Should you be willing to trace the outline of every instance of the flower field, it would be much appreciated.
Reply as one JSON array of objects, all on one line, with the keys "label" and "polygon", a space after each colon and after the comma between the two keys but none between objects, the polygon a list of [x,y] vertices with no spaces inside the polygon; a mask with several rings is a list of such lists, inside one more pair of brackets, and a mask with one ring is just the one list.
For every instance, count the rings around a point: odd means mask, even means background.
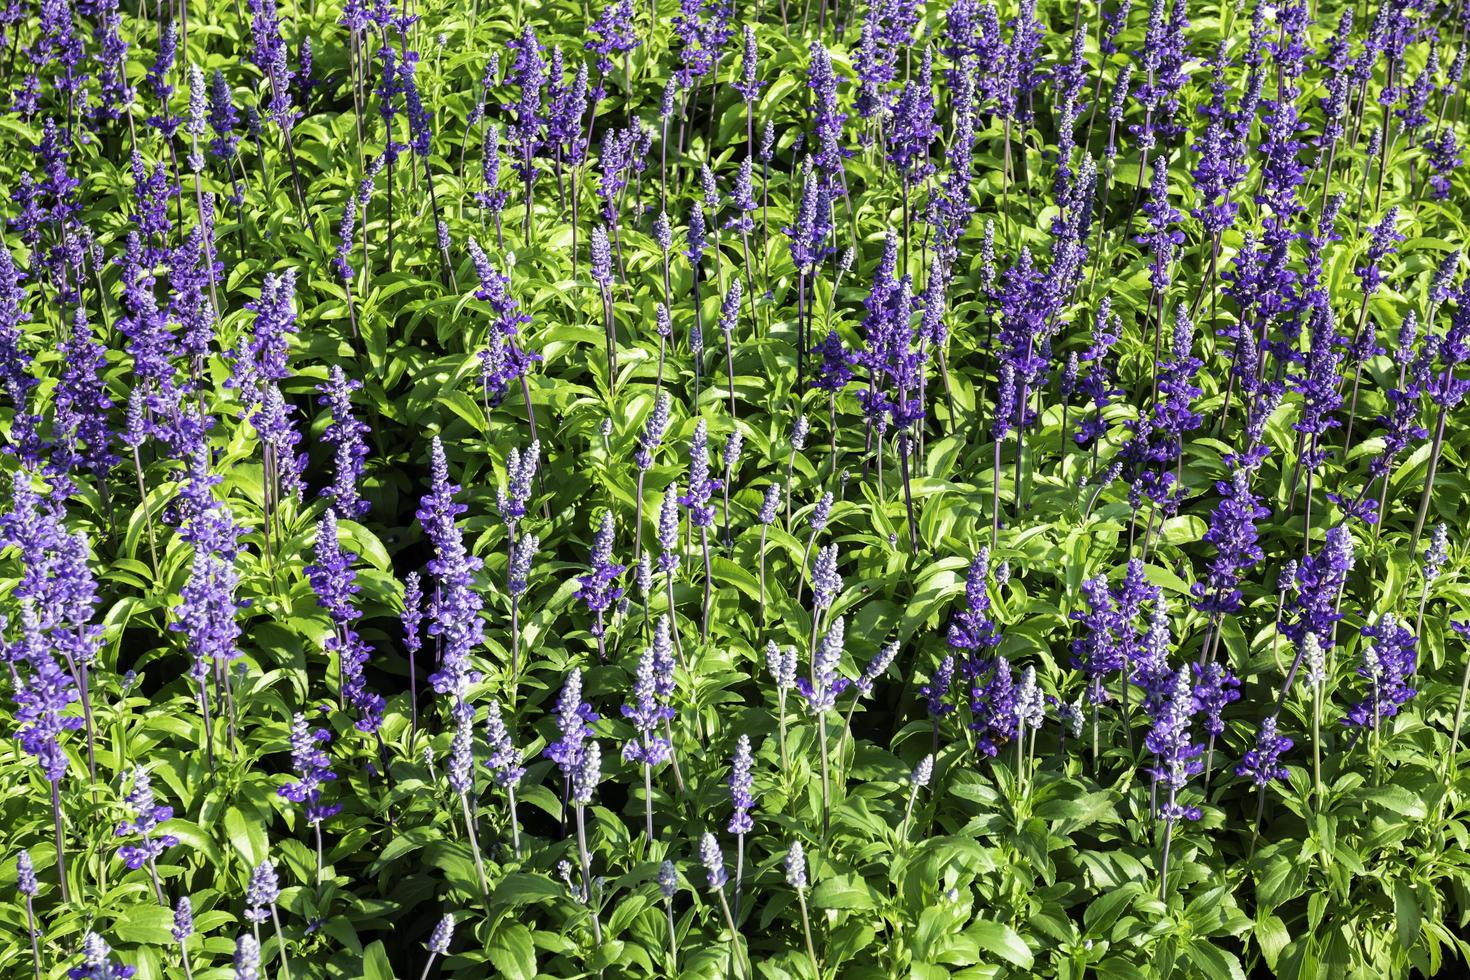
[{"label": "flower field", "polygon": [[9,978],[945,977],[1085,980],[1450,977],[1470,972],[1470,656],[1470,286],[1464,152],[1470,8],[1463,0],[935,0],[548,0],[544,2],[12,0],[0,8],[0,445],[0,975]]}]

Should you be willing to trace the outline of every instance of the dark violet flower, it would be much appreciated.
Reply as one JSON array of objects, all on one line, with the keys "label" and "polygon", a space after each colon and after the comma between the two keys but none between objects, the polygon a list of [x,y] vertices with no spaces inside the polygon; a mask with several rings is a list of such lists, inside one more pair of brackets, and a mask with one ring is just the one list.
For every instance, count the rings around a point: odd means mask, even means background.
[{"label": "dark violet flower", "polygon": [[1155,784],[1166,791],[1159,794],[1156,814],[1159,819],[1171,824],[1179,820],[1198,820],[1201,814],[1198,806],[1184,806],[1177,797],[1191,777],[1202,771],[1204,763],[1199,759],[1204,747],[1191,741],[1191,716],[1193,709],[1193,694],[1187,669],[1175,673],[1160,713],[1144,742],[1156,758],[1152,773]]},{"label": "dark violet flower", "polygon": [[1239,687],[1241,683],[1229,670],[1218,663],[1211,663],[1191,665],[1194,679],[1192,714],[1204,714],[1204,730],[1212,736],[1219,736],[1225,729],[1222,713],[1226,705],[1240,699]]},{"label": "dark violet flower", "polygon": [[1289,774],[1285,766],[1280,763],[1280,756],[1293,747],[1293,740],[1278,733],[1277,715],[1269,714],[1260,724],[1257,734],[1255,746],[1247,751],[1235,769],[1236,775],[1250,778],[1255,786],[1263,787],[1275,780],[1285,780]]},{"label": "dark violet flower", "polygon": [[1250,489],[1250,470],[1236,469],[1229,480],[1217,483],[1220,500],[1211,516],[1209,529],[1204,536],[1205,541],[1215,546],[1216,554],[1210,563],[1206,580],[1193,584],[1192,593],[1197,599],[1196,608],[1206,613],[1227,614],[1238,612],[1241,606],[1241,593],[1238,587],[1243,575],[1264,557],[1257,541],[1256,523],[1268,517],[1270,512]]},{"label": "dark violet flower", "polygon": [[1404,240],[1405,236],[1397,231],[1398,210],[1396,206],[1390,208],[1381,221],[1369,229],[1369,241],[1362,264],[1355,270],[1360,280],[1365,296],[1373,296],[1385,280],[1382,270],[1382,261],[1395,251],[1396,243]]},{"label": "dark violet flower", "polygon": [[1324,651],[1330,650],[1334,643],[1335,623],[1343,617],[1338,610],[1339,600],[1354,562],[1354,548],[1351,534],[1346,524],[1340,524],[1328,530],[1323,545],[1317,553],[1305,556],[1299,564],[1294,582],[1295,591],[1287,603],[1288,617],[1284,617],[1282,632],[1295,643],[1301,643],[1307,632],[1315,635]]},{"label": "dark violet flower", "polygon": [[953,655],[946,655],[936,668],[930,680],[920,687],[920,694],[925,700],[929,714],[937,719],[954,710],[954,706],[946,702],[953,682],[955,663]]},{"label": "dark violet flower", "polygon": [[319,605],[327,611],[334,628],[324,643],[326,651],[338,655],[342,698],[359,713],[356,728],[369,734],[378,730],[385,703],[383,698],[367,689],[364,674],[364,667],[370,657],[370,649],[355,629],[359,614],[353,604],[353,596],[360,590],[352,566],[358,556],[340,547],[336,512],[328,509],[318,526],[315,548],[315,562],[306,569]]},{"label": "dark violet flower", "polygon": [[112,952],[111,947],[96,932],[87,932],[82,943],[82,965],[68,970],[68,976],[73,980],[126,980],[135,974],[135,968],[114,963],[111,956]]},{"label": "dark violet flower", "polygon": [[1385,614],[1375,626],[1364,626],[1360,633],[1373,641],[1364,646],[1362,653],[1363,662],[1356,672],[1368,682],[1368,696],[1352,706],[1341,722],[1345,725],[1358,728],[1377,728],[1383,719],[1395,716],[1403,705],[1416,696],[1417,692],[1410,682],[1417,666],[1417,642],[1412,632],[1399,624],[1393,614]]},{"label": "dark violet flower", "polygon": [[430,634],[441,638],[440,669],[429,677],[437,693],[453,695],[455,711],[465,710],[465,697],[477,674],[471,669],[470,655],[483,639],[483,623],[480,617],[483,601],[474,587],[474,573],[482,567],[481,560],[468,554],[455,519],[468,508],[453,499],[460,488],[449,481],[448,466],[440,439],[434,436],[431,452],[431,490],[422,499],[416,515],[434,549],[434,557],[426,567],[438,584],[429,605]]}]

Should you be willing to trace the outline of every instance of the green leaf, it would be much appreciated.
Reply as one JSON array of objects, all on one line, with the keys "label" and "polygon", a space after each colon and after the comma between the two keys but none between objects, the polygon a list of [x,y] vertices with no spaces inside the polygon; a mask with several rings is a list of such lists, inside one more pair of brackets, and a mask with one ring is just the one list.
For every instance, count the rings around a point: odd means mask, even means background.
[{"label": "green leaf", "polygon": [[812,903],[815,908],[824,909],[871,909],[876,907],[876,897],[871,887],[858,876],[849,874],[825,879],[816,885],[812,893]]},{"label": "green leaf", "polygon": [[502,975],[513,980],[528,980],[536,975],[536,964],[531,934],[525,926],[516,921],[503,921],[492,936],[488,946],[488,953],[491,961]]},{"label": "green leaf", "polygon": [[494,888],[491,899],[491,904],[497,906],[513,906],[538,902],[544,899],[559,897],[565,893],[565,887],[546,877],[517,872],[508,875]]},{"label": "green leaf", "polygon": [[364,949],[363,966],[363,974],[364,980],[396,980],[395,975],[389,962],[384,943],[379,939]]},{"label": "green leaf", "polygon": [[1023,969],[1030,969],[1034,960],[1033,955],[1025,943],[1015,931],[1003,923],[984,920],[978,920],[965,929],[965,934],[972,939],[983,949]]},{"label": "green leaf", "polygon": [[1275,914],[1266,914],[1256,923],[1254,931],[1256,939],[1261,948],[1263,956],[1269,968],[1275,970],[1279,956],[1290,941],[1290,935],[1283,921]]},{"label": "green leaf", "polygon": [[1393,884],[1393,891],[1395,928],[1399,943],[1406,951],[1414,948],[1419,938],[1421,922],[1421,908],[1412,884],[1403,879],[1396,879]]},{"label": "green leaf", "polygon": [[130,906],[112,927],[112,932],[120,941],[144,945],[172,944],[173,913],[149,899]]}]

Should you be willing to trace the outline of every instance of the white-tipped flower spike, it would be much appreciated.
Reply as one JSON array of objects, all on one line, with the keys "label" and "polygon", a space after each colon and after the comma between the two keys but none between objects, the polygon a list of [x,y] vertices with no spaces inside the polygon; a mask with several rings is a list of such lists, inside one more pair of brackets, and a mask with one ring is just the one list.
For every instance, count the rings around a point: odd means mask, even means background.
[{"label": "white-tipped flower spike", "polygon": [[708,884],[710,889],[718,889],[723,887],[727,880],[727,875],[725,870],[723,853],[713,833],[706,832],[702,837],[700,843],[700,858],[708,877]]},{"label": "white-tipped flower spike", "polygon": [[441,955],[447,952],[452,939],[455,923],[453,915],[446,912],[432,931],[428,944],[429,951],[436,955]]},{"label": "white-tipped flower spike", "polygon": [[1034,666],[1028,666],[1024,670],[1017,694],[1016,709],[1018,724],[1024,728],[1035,730],[1041,728],[1045,715],[1045,705],[1044,698],[1037,683]]},{"label": "white-tipped flower spike", "polygon": [[1302,652],[1305,669],[1305,680],[1310,684],[1315,686],[1325,683],[1326,679],[1325,660],[1324,652],[1320,640],[1316,634],[1309,631],[1304,636],[1302,642]]},{"label": "white-tipped flower spike", "polygon": [[915,787],[927,787],[933,775],[934,756],[932,753],[925,756],[914,768],[911,775],[911,781]]},{"label": "white-tipped flower spike", "polygon": [[234,980],[260,980],[260,950],[259,945],[253,935],[246,933],[238,937],[233,961],[234,971]]},{"label": "white-tipped flower spike", "polygon": [[804,891],[808,886],[807,868],[804,850],[802,843],[798,840],[791,843],[785,858],[785,875],[787,883],[794,889],[798,891]]},{"label": "white-tipped flower spike", "polygon": [[794,452],[803,450],[809,433],[809,423],[805,415],[800,415],[793,426],[790,438],[791,446]]},{"label": "white-tipped flower spike", "polygon": [[768,641],[766,656],[767,668],[778,689],[784,691],[794,688],[796,681],[796,653],[794,648],[788,648],[783,652],[774,641]]},{"label": "white-tipped flower spike", "polygon": [[657,881],[661,895],[666,899],[673,899],[678,887],[678,874],[674,863],[670,860],[665,859],[659,869]]},{"label": "white-tipped flower spike", "polygon": [[601,779],[601,752],[599,744],[595,741],[589,741],[584,748],[581,759],[573,774],[573,801],[576,805],[585,806],[591,803],[594,790]]}]

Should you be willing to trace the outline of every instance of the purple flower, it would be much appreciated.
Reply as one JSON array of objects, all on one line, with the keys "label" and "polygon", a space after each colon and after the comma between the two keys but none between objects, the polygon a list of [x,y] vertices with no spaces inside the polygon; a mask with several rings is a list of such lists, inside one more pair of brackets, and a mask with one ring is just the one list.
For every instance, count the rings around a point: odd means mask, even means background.
[{"label": "purple flower", "polygon": [[572,775],[572,783],[571,800],[574,805],[581,807],[590,805],[595,788],[601,779],[601,750],[597,741],[591,741],[586,746]]},{"label": "purple flower", "polygon": [[342,804],[325,805],[321,803],[322,786],[338,777],[330,768],[330,759],[319,746],[330,742],[330,732],[323,728],[309,729],[305,714],[298,711],[294,716],[290,738],[292,767],[300,778],[279,788],[278,795],[291,802],[305,805],[305,818],[309,824],[318,825],[341,811]]},{"label": "purple flower", "polygon": [[403,610],[400,616],[404,632],[405,646],[411,653],[415,653],[423,647],[420,630],[423,617],[423,598],[420,585],[420,579],[417,572],[410,572],[405,579],[403,595]]},{"label": "purple flower", "polygon": [[600,55],[596,63],[599,74],[606,75],[613,70],[612,55],[628,53],[640,45],[634,22],[634,9],[632,0],[612,0],[603,9],[598,18],[587,30],[591,38],[584,43],[585,49]]},{"label": "purple flower", "polygon": [[753,788],[753,761],[749,736],[743,734],[738,738],[728,782],[730,790],[733,813],[727,828],[728,833],[742,835],[750,832],[754,825],[749,812],[754,807]]},{"label": "purple flower", "polygon": [[690,511],[690,523],[695,528],[707,528],[713,525],[717,509],[710,504],[710,498],[723,486],[720,480],[710,478],[707,439],[707,425],[701,418],[697,423],[690,445],[687,492],[678,498],[678,502]]},{"label": "purple flower", "polygon": [[473,296],[490,307],[491,317],[486,349],[479,352],[482,388],[492,404],[499,404],[509,384],[525,375],[531,364],[541,360],[541,355],[522,351],[519,345],[520,328],[531,323],[531,317],[521,312],[519,303],[509,292],[510,278],[498,272],[475,239],[471,237],[467,246],[480,283]]},{"label": "purple flower", "polygon": [[950,646],[956,649],[973,651],[996,646],[1000,641],[999,632],[989,615],[990,603],[987,584],[989,575],[989,548],[981,548],[969,566],[966,582],[966,609],[955,614],[947,632],[947,639]]},{"label": "purple flower", "polygon": [[446,912],[441,918],[432,931],[427,947],[431,954],[438,955],[446,954],[451,943],[455,922],[453,915]]},{"label": "purple flower", "polygon": [[1394,206],[1389,208],[1382,221],[1369,229],[1369,243],[1364,255],[1363,264],[1355,269],[1360,280],[1365,296],[1372,297],[1385,280],[1380,265],[1384,259],[1395,251],[1396,243],[1404,240],[1405,236],[1397,231],[1395,227],[1398,219],[1398,208]]},{"label": "purple flower", "polygon": [[627,566],[613,562],[612,555],[615,533],[613,517],[610,511],[604,511],[595,534],[592,549],[589,574],[578,577],[579,586],[575,597],[585,602],[589,610],[597,615],[597,622],[593,628],[594,636],[601,636],[603,631],[602,614],[623,595],[624,589],[615,583]]},{"label": "purple flower", "polygon": [[194,931],[194,925],[192,905],[188,896],[181,896],[177,901],[174,913],[174,924],[171,931],[174,939],[182,945]]},{"label": "purple flower", "polygon": [[665,721],[674,718],[674,711],[662,702],[663,692],[672,690],[672,660],[660,657],[654,648],[646,648],[640,658],[634,681],[631,700],[622,706],[622,715],[633,723],[635,736],[624,744],[622,754],[624,761],[650,766],[659,765],[670,757],[671,745],[658,731]]},{"label": "purple flower", "polygon": [[755,103],[764,84],[758,79],[759,57],[756,33],[753,26],[746,24],[743,28],[743,44],[740,77],[730,83],[748,105]]},{"label": "purple flower", "polygon": [[836,330],[831,330],[823,341],[814,348],[814,353],[820,358],[816,376],[812,383],[815,388],[835,394],[843,389],[853,378],[852,366],[856,361],[847,349]]},{"label": "purple flower", "polygon": [[327,611],[334,628],[324,645],[328,653],[336,653],[339,659],[342,697],[358,711],[357,729],[367,733],[377,732],[385,704],[383,698],[367,689],[363,670],[371,651],[354,628],[359,615],[351,598],[359,591],[352,565],[358,556],[341,548],[338,538],[337,518],[334,511],[328,510],[319,523],[316,540],[316,562],[306,569],[319,605]]},{"label": "purple flower", "polygon": [[557,703],[556,716],[561,738],[547,745],[543,753],[557,765],[569,780],[582,759],[584,741],[594,733],[591,724],[600,718],[588,703],[582,701],[582,675],[580,669],[574,669],[567,677]]},{"label": "purple flower", "polygon": [[839,670],[845,635],[845,620],[839,615],[833,621],[817,647],[811,667],[812,680],[798,678],[796,686],[808,703],[809,710],[815,716],[834,709],[837,697],[848,687],[848,682],[840,676]]},{"label": "purple flower", "polygon": [[33,898],[38,894],[39,886],[33,863],[28,850],[21,849],[17,857],[17,889],[20,894],[29,898]]},{"label": "purple flower", "polygon": [[1293,748],[1293,740],[1278,733],[1277,716],[1272,714],[1263,719],[1258,730],[1255,747],[1245,753],[1240,764],[1235,767],[1235,775],[1250,778],[1255,786],[1264,787],[1274,780],[1285,780],[1289,774],[1285,766],[1279,762],[1280,755]]},{"label": "purple flower", "polygon": [[847,115],[841,111],[837,93],[837,81],[830,54],[822,42],[814,42],[811,47],[807,76],[808,85],[812,92],[814,164],[824,175],[824,182],[836,180],[836,175],[842,168],[848,152],[842,145],[842,129]]},{"label": "purple flower", "polygon": [[172,818],[173,810],[170,806],[156,804],[148,772],[141,767],[133,767],[131,788],[125,799],[134,819],[121,822],[115,830],[115,837],[137,835],[143,839],[140,845],[122,845],[117,852],[128,868],[135,870],[153,862],[168,848],[178,844],[178,838],[172,834],[154,835],[158,825]]},{"label": "purple flower", "polygon": [[837,569],[837,546],[833,544],[820,549],[813,566],[812,575],[813,604],[815,609],[820,610],[829,607],[840,592],[843,585],[842,579]]},{"label": "purple flower", "polygon": [[511,447],[506,460],[507,481],[505,486],[497,490],[497,508],[508,527],[514,529],[520,519],[526,515],[536,470],[539,464],[540,442],[534,440],[523,454],[517,447]]},{"label": "purple flower", "polygon": [[781,484],[776,481],[767,486],[757,517],[759,524],[767,526],[775,521],[782,497],[781,490]]},{"label": "purple flower", "polygon": [[715,837],[712,833],[707,832],[702,835],[700,845],[700,860],[707,873],[708,887],[712,890],[718,890],[723,888],[727,881],[727,876],[723,854]]},{"label": "purple flower", "polygon": [[1229,480],[1216,483],[1220,498],[1203,539],[1217,548],[1205,581],[1195,583],[1191,590],[1196,599],[1196,608],[1205,613],[1230,614],[1240,610],[1241,594],[1238,585],[1243,575],[1264,557],[1257,541],[1256,522],[1270,516],[1269,509],[1260,505],[1259,498],[1249,489],[1251,471],[1237,468]]},{"label": "purple flower", "polygon": [[111,957],[112,949],[96,932],[87,932],[82,943],[82,965],[68,970],[68,976],[73,980],[126,980],[135,974],[135,968],[114,963]]},{"label": "purple flower", "polygon": [[334,508],[349,519],[356,519],[367,514],[372,506],[359,495],[358,483],[364,471],[368,448],[363,437],[370,431],[368,426],[354,418],[351,402],[351,393],[362,388],[362,382],[346,377],[340,366],[333,366],[327,381],[316,389],[322,396],[319,403],[330,407],[331,420],[322,433],[322,440],[333,447],[335,465],[334,482],[330,488],[324,488],[322,493],[332,499]]},{"label": "purple flower", "polygon": [[486,723],[489,754],[485,764],[493,772],[496,783],[503,788],[513,789],[525,774],[520,751],[514,748],[502,717],[499,702],[492,701],[487,704],[487,716]]},{"label": "purple flower", "polygon": [[1187,670],[1178,670],[1174,677],[1162,709],[1145,741],[1145,746],[1156,756],[1152,773],[1155,784],[1166,789],[1168,793],[1160,795],[1156,815],[1161,820],[1171,824],[1181,819],[1193,821],[1201,818],[1199,807],[1180,804],[1178,794],[1187,784],[1190,777],[1202,771],[1204,765],[1199,758],[1204,746],[1192,742],[1190,729],[1194,700]]},{"label": "purple flower", "polygon": [[1385,614],[1376,626],[1365,626],[1359,632],[1372,640],[1362,651],[1363,662],[1356,672],[1368,682],[1368,697],[1354,704],[1342,720],[1343,725],[1359,728],[1377,728],[1383,719],[1395,716],[1403,705],[1416,696],[1417,690],[1409,684],[1417,665],[1417,642],[1412,632],[1399,624],[1393,614]]},{"label": "purple flower", "polygon": [[431,491],[423,497],[416,515],[434,549],[434,557],[426,566],[438,583],[429,607],[430,634],[442,637],[440,670],[429,677],[436,692],[453,694],[456,710],[463,710],[466,693],[476,677],[470,666],[470,654],[483,638],[483,623],[479,616],[484,603],[474,588],[474,573],[482,567],[481,560],[468,554],[454,519],[468,508],[453,499],[460,487],[449,482],[447,461],[439,438],[434,436],[431,453]]},{"label": "purple flower", "polygon": [[270,908],[279,900],[280,890],[278,877],[273,862],[267,858],[253,869],[247,886],[245,919],[255,923],[263,922],[270,917]]},{"label": "purple flower", "polygon": [[659,568],[671,578],[678,568],[679,531],[680,524],[677,489],[673,483],[667,487],[661,503],[657,527],[657,538],[662,550],[658,560]]},{"label": "purple flower", "polygon": [[1225,706],[1240,699],[1239,687],[1241,683],[1229,670],[1218,663],[1212,663],[1191,665],[1194,678],[1192,713],[1205,715],[1204,728],[1209,735],[1217,736],[1224,732],[1225,727],[1222,715]]},{"label": "purple flower", "polygon": [[953,682],[955,663],[953,655],[946,655],[939,664],[928,682],[920,687],[920,695],[924,697],[929,714],[937,719],[954,710],[954,706],[945,702]]},{"label": "purple flower", "polygon": [[660,393],[640,435],[638,448],[634,454],[634,461],[640,471],[645,472],[651,469],[654,463],[654,456],[667,430],[672,402],[668,393]]},{"label": "purple flower", "polygon": [[1315,634],[1324,651],[1331,649],[1334,643],[1335,624],[1343,616],[1338,610],[1339,600],[1354,562],[1353,540],[1346,524],[1341,524],[1329,529],[1321,550],[1302,558],[1295,577],[1295,593],[1289,600],[1282,632],[1295,643],[1300,643],[1307,633]]}]

